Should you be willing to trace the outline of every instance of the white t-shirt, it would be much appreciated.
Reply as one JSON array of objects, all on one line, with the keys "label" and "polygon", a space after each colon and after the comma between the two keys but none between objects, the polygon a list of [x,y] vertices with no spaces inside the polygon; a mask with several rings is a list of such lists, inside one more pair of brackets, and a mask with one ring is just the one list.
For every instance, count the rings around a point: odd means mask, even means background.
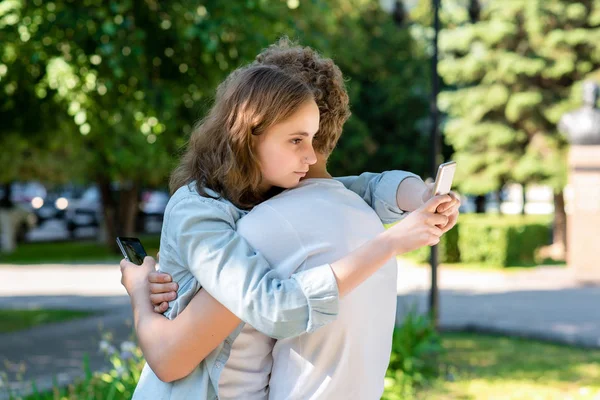
[{"label": "white t-shirt", "polygon": [[[383,391],[384,377],[389,361],[396,306],[396,261],[392,259],[365,282],[341,300],[338,319],[313,333],[307,333],[294,338],[275,341],[246,325],[233,344],[232,351],[219,380],[219,398],[224,399],[358,399],[362,400],[379,399]],[[275,267],[281,278],[290,276],[297,270],[308,269],[340,259],[384,230],[375,212],[358,196],[333,179],[306,179],[297,188],[282,193],[258,206],[238,222],[238,232]]]}]

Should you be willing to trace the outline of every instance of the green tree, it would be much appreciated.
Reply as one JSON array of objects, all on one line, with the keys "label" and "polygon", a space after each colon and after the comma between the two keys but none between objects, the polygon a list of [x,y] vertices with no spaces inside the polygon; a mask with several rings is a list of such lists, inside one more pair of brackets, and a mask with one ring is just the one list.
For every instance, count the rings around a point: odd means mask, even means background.
[{"label": "green tree", "polygon": [[[132,234],[139,188],[148,185],[163,185],[194,122],[206,109],[216,86],[231,69],[249,61],[282,30],[293,22],[292,17],[280,18],[288,7],[284,2],[249,1],[241,2],[208,1],[201,3],[189,1],[165,2],[136,0],[110,1],[88,0],[78,1],[6,0],[0,6],[0,101],[3,124],[0,129],[3,146],[0,169],[6,171],[0,178],[3,182],[26,177],[28,169],[38,176],[56,181],[64,171],[70,177],[76,174],[96,183],[101,190],[108,243],[113,246],[115,234]],[[39,160],[32,155],[34,149],[54,167],[35,172],[34,166]],[[119,187],[118,196],[111,189],[115,182]],[[8,152],[9,147],[21,150]]]},{"label": "green tree", "polygon": [[[428,114],[427,61],[422,48],[414,43],[408,29],[394,25],[391,16],[381,11],[377,0],[247,1],[164,2],[135,0],[115,1],[84,0],[80,1],[5,0],[0,7],[0,96],[5,107],[2,116],[9,123],[0,127],[3,138],[8,135],[29,154],[34,147],[40,158],[44,154],[50,167],[43,168],[46,180],[62,180],[62,173],[95,182],[101,189],[110,246],[116,234],[131,234],[138,190],[143,186],[164,184],[194,123],[207,110],[216,86],[229,71],[252,60],[259,51],[285,33],[332,56],[347,76],[353,112],[338,149],[332,159],[332,168],[338,175],[403,167],[424,174],[427,163],[426,143]],[[21,158],[23,168],[16,169],[12,164],[15,153],[0,155],[0,166],[12,166],[11,177],[0,177],[4,181],[24,176],[34,163],[33,155]],[[110,189],[115,182],[120,187],[116,194]],[[23,124],[37,122],[28,128]]]},{"label": "green tree", "polygon": [[423,175],[428,174],[429,98],[429,60],[424,48],[412,38],[409,27],[396,25],[391,15],[381,9],[379,0],[336,0],[316,5],[305,11],[303,21],[298,23],[298,35],[302,42],[313,46],[334,59],[347,79],[347,88],[350,96],[352,115],[344,128],[344,133],[336,150],[330,158],[330,170],[336,174],[355,174],[366,170],[379,171],[394,169],[407,169]]},{"label": "green tree", "polygon": [[557,130],[557,123],[563,113],[575,105],[572,95],[582,81],[600,72],[600,0],[571,1],[567,0],[515,0],[508,2],[490,0],[484,8],[480,22],[457,24],[446,28],[441,34],[440,43],[443,59],[440,64],[440,72],[446,84],[457,88],[441,94],[439,106],[449,115],[444,129],[447,142],[455,149],[454,159],[461,165],[456,176],[463,193],[480,194],[499,189],[508,182],[549,184],[555,191],[555,243],[564,244],[566,218],[564,212],[563,189],[566,183],[566,140]]}]

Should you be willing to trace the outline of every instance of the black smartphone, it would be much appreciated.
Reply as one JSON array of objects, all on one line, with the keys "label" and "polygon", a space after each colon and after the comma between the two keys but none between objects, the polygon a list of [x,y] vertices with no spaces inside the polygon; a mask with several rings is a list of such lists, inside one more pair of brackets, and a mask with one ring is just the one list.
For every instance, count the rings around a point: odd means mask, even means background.
[{"label": "black smartphone", "polygon": [[138,238],[121,237],[117,237],[116,241],[125,258],[129,261],[140,266],[143,262],[144,258],[147,254],[140,241]]}]

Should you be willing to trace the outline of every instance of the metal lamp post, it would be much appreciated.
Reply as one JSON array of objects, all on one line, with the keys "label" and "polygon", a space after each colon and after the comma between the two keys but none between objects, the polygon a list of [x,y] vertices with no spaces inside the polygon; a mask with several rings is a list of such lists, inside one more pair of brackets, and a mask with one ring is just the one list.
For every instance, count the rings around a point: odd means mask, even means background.
[{"label": "metal lamp post", "polygon": [[[430,140],[430,172],[432,177],[436,175],[438,166],[441,160],[441,146],[439,130],[439,110],[437,104],[437,99],[439,91],[438,56],[438,37],[440,29],[440,23],[439,12],[441,4],[441,0],[432,0],[434,37],[433,40],[433,55],[431,60],[432,88],[430,100],[431,125]],[[439,317],[438,262],[439,264],[438,249],[438,245],[431,247],[430,263],[431,267],[431,286],[429,294],[428,310],[435,328],[438,329]],[[406,10],[402,0],[395,0],[393,6],[390,10],[395,21],[399,26],[406,22]],[[480,16],[481,8],[478,0],[469,0],[468,12],[470,20],[473,24],[478,21]],[[386,2],[388,7],[382,2],[383,8],[389,8],[389,2]]]},{"label": "metal lamp post", "polygon": [[[434,16],[433,25],[434,29],[433,50],[433,54],[431,62],[432,78],[432,88],[430,104],[431,119],[430,150],[430,172],[432,177],[436,176],[441,150],[439,130],[439,110],[437,104],[437,99],[439,91],[438,56],[438,37],[440,25],[439,14],[440,0],[432,0],[432,5]],[[438,246],[436,245],[431,247],[430,261],[431,269],[431,286],[429,296],[429,314],[436,330],[437,330],[439,321],[439,301],[438,278],[438,265],[439,257]]]}]

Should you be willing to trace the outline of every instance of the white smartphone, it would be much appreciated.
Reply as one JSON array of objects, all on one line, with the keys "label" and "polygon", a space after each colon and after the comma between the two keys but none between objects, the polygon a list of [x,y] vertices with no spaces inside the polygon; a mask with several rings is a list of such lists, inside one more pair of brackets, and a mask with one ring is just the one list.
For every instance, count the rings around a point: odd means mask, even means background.
[{"label": "white smartphone", "polygon": [[434,186],[434,195],[439,195],[448,194],[451,190],[454,175],[456,168],[456,162],[452,161],[441,164],[438,168],[437,174]]}]

